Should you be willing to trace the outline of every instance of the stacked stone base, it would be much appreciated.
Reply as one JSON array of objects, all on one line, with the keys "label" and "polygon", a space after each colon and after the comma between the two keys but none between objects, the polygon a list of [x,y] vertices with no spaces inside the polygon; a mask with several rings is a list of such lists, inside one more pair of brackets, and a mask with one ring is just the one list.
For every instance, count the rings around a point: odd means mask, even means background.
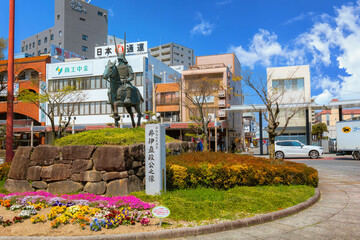
[{"label": "stacked stone base", "polygon": [[[136,144],[129,146],[104,146],[100,147],[92,146],[71,146],[59,147],[43,145],[35,148],[31,147],[19,147],[12,162],[8,177],[5,183],[4,188],[10,192],[41,191],[47,191],[53,193],[72,193],[85,192],[100,195],[123,196],[135,191],[142,191],[145,187],[145,159],[144,161],[145,148],[145,144]],[[177,154],[194,150],[194,144],[186,142],[167,143],[168,154]]]}]

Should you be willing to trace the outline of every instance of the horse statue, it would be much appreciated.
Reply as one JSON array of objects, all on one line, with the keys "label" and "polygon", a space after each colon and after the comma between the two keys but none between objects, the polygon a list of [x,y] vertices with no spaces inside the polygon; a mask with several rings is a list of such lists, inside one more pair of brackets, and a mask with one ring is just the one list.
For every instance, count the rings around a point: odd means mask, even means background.
[{"label": "horse statue", "polygon": [[138,115],[136,127],[140,126],[140,123],[142,115],[140,108],[140,103],[144,101],[140,93],[139,89],[131,84],[131,80],[133,79],[133,74],[131,66],[127,63],[126,59],[118,56],[119,66],[116,65],[116,60],[113,62],[109,60],[106,66],[103,74],[103,78],[110,82],[110,87],[108,92],[109,102],[111,104],[112,116],[114,118],[116,127],[119,127],[119,123],[120,117],[118,113],[118,107],[124,107],[127,111],[131,118],[132,123],[132,127],[135,127],[134,115],[132,109],[134,107]]}]

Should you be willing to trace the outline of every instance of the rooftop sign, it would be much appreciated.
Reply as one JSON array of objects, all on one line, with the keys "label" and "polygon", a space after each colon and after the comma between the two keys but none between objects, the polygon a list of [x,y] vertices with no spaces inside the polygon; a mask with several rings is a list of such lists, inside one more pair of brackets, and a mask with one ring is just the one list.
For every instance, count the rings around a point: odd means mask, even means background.
[{"label": "rooftop sign", "polygon": [[[126,54],[129,55],[145,53],[148,51],[147,42],[147,41],[142,42],[126,43]],[[99,58],[112,57],[116,56],[115,45],[107,45],[109,46],[105,46],[95,47],[95,58]],[[124,44],[119,44],[117,45],[118,51],[119,53],[123,53],[124,49]]]},{"label": "rooftop sign", "polygon": [[84,8],[83,7],[81,3],[79,1],[71,0],[70,5],[72,9],[72,10],[82,13],[87,14],[87,10]]}]

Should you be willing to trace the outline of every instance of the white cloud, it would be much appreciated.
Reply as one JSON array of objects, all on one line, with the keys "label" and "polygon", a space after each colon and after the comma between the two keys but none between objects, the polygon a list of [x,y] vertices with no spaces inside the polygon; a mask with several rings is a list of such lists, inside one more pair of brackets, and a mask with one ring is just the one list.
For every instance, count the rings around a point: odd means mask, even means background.
[{"label": "white cloud", "polygon": [[232,0],[224,0],[222,1],[217,1],[216,4],[219,5],[226,5],[232,3]]},{"label": "white cloud", "polygon": [[327,105],[334,97],[328,90],[324,90],[324,92],[316,96],[313,96],[315,102],[320,105]]},{"label": "white cloud", "polygon": [[297,59],[301,62],[302,55],[301,51],[295,50],[289,50],[285,47],[284,49],[281,45],[277,40],[277,35],[261,28],[258,33],[254,35],[248,50],[245,49],[241,46],[231,46],[228,51],[231,52],[235,52],[241,63],[244,65],[252,67],[257,63],[261,64],[268,67],[275,61],[280,57],[284,60],[289,64],[294,64]]},{"label": "white cloud", "polygon": [[199,19],[200,21],[200,23],[196,24],[191,31],[191,35],[200,34],[206,36],[210,35],[212,32],[214,28],[214,25],[209,23],[208,21],[204,20],[201,13],[197,13],[196,19]]},{"label": "white cloud", "polygon": [[314,15],[314,13],[312,12],[308,12],[310,13],[303,13],[285,22],[284,21],[284,25],[289,25],[295,22],[298,22],[303,20]]},{"label": "white cloud", "polygon": [[112,8],[109,8],[108,11],[108,13],[110,17],[114,17],[115,15],[115,14]]},{"label": "white cloud", "polygon": [[[252,38],[248,49],[241,46],[230,46],[229,51],[236,53],[242,64],[252,67],[257,64],[266,66],[308,64],[318,75],[312,75],[312,82],[316,84],[316,88],[324,91],[320,94],[313,97],[319,101],[324,101],[331,98],[348,99],[359,99],[360,91],[360,0],[354,3],[344,4],[339,7],[335,7],[335,15],[325,14],[313,17],[314,23],[310,29],[289,42],[282,44],[278,41],[278,36],[274,33],[270,33],[266,30],[261,30]],[[334,76],[330,78],[327,72],[330,68],[339,68],[335,71],[332,69],[331,72],[340,72],[344,70],[345,74],[338,76]],[[300,15],[288,21],[289,24],[295,21],[299,21],[306,17],[306,15]]]}]

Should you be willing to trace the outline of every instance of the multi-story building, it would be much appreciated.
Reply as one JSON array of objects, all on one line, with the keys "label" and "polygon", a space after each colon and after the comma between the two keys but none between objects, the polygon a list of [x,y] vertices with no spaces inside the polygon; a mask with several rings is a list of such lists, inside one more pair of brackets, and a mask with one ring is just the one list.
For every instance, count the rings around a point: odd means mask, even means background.
[{"label": "multi-story building", "polygon": [[267,68],[267,89],[269,98],[280,104],[297,104],[296,107],[290,107],[280,109],[280,115],[279,120],[280,124],[277,130],[281,131],[283,128],[289,115],[293,113],[296,108],[302,108],[291,118],[283,135],[276,138],[279,139],[297,139],[305,143],[306,143],[306,112],[308,112],[308,119],[311,119],[311,111],[305,111],[306,107],[311,101],[311,96],[310,73],[308,65],[304,65],[300,66],[292,66],[272,68]]},{"label": "multi-story building", "polygon": [[[336,139],[336,122],[339,121],[339,109],[337,108],[331,108],[333,109],[323,110],[316,114],[315,121],[315,123],[325,123],[327,126],[328,132],[324,132],[324,136],[328,136],[331,139]],[[343,120],[354,120],[359,118],[360,116],[360,109],[342,109],[342,116]],[[339,100],[335,99],[334,99],[330,102],[336,102]]]},{"label": "multi-story building", "polygon": [[194,50],[178,44],[174,43],[167,43],[169,44],[165,44],[158,46],[149,49],[151,55],[155,57],[164,63],[169,66],[172,66],[183,65],[187,67],[193,65],[194,65]]},{"label": "multi-story building", "polygon": [[[185,91],[192,90],[186,94],[191,95],[191,91],[195,91],[202,81],[213,80],[218,82],[217,86],[212,89],[206,97],[206,107],[203,106],[204,116],[212,119],[209,125],[211,133],[210,144],[214,150],[215,139],[227,149],[232,141],[239,137],[243,137],[242,130],[242,113],[227,113],[223,110],[233,104],[238,105],[242,105],[241,82],[233,80],[235,76],[240,76],[241,70],[240,63],[234,53],[229,54],[224,54],[196,57],[196,65],[182,72],[181,89],[181,96],[180,117],[183,123],[192,123],[191,116],[200,117],[199,113],[194,105],[191,105],[185,96]],[[218,136],[215,136],[215,131],[214,127],[220,126],[221,131],[218,131]],[[180,125],[173,124],[171,128],[181,127]],[[214,126],[216,121],[218,126]],[[196,91],[193,96],[196,97]],[[184,125],[183,127],[189,127]]]},{"label": "multi-story building", "polygon": [[55,0],[54,26],[50,28],[25,39],[21,41],[21,51],[29,54],[33,56],[38,56],[49,53],[52,44],[90,59],[94,57],[94,50],[95,46],[103,45],[107,45],[108,21],[108,14],[107,10],[97,7],[82,0]]},{"label": "multi-story building", "polygon": [[[115,122],[111,116],[111,105],[107,103],[108,99],[108,94],[109,82],[102,78],[106,66],[109,61],[117,61],[116,55],[108,57],[98,54],[96,59],[85,60],[81,61],[71,61],[47,65],[47,80],[50,91],[56,91],[70,84],[74,84],[87,96],[86,100],[82,101],[77,107],[73,115],[76,119],[75,124],[78,129],[87,130],[101,128],[105,128],[107,124]],[[171,68],[150,55],[146,50],[145,52],[126,56],[126,59],[131,66],[134,72],[134,78],[132,85],[137,87],[142,95],[144,101],[140,106],[142,112],[149,111],[153,111],[153,96],[152,91],[155,83],[168,82],[174,81],[173,79],[180,79],[180,74]],[[119,114],[121,117],[121,122],[124,127],[131,126],[131,121],[130,116],[124,108],[119,107]],[[55,123],[59,122],[60,113],[62,113],[62,117],[67,118],[66,113],[63,109],[66,103],[55,110]],[[113,47],[107,45],[106,49]],[[166,71],[166,76],[161,74]],[[141,121],[146,121],[145,116]],[[51,124],[47,119],[47,125]]]},{"label": "multi-story building", "polygon": [[[51,63],[51,57],[47,56],[38,56],[37,57],[15,58],[14,71],[15,80],[14,85],[14,142],[15,146],[25,146],[30,145],[30,126],[33,121],[34,129],[38,128],[34,138],[34,145],[36,145],[43,142],[40,132],[44,132],[45,128],[40,128],[39,126],[45,126],[45,114],[40,111],[38,107],[31,103],[27,103],[18,101],[18,94],[27,89],[34,92],[39,92],[41,87],[45,86],[46,76],[46,64]],[[6,124],[7,104],[7,91],[6,87],[7,81],[7,60],[2,60],[0,63],[0,79],[3,79],[3,82],[5,89],[0,92],[0,124]]]},{"label": "multi-story building", "polygon": [[156,84],[155,89],[156,96],[155,99],[156,113],[159,113],[161,118],[164,120],[162,121],[171,122],[178,122],[180,119],[180,114],[179,116],[180,110],[180,84],[178,83],[164,83],[160,84]]},{"label": "multi-story building", "polygon": [[244,114],[243,112],[243,129],[245,137],[245,147],[247,148],[252,147],[254,146],[253,141],[256,136],[257,128],[256,117],[254,113],[249,112],[245,112]]}]

